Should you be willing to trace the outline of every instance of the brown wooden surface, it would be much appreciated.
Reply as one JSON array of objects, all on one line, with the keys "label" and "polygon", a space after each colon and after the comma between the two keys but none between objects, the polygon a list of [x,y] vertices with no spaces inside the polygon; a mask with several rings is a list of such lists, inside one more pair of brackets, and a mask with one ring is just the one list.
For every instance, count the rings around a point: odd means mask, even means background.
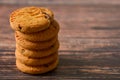
[{"label": "brown wooden surface", "polygon": [[[120,80],[120,1],[118,0],[58,0],[60,1],[52,0],[53,1],[45,0],[41,0],[41,2],[38,0],[0,0],[0,80],[7,80],[11,79],[12,80],[45,80],[43,79],[52,80]],[[14,33],[9,24],[9,14],[14,10],[20,7],[28,6],[32,6],[30,5],[35,5],[40,6],[47,7],[53,10],[56,19],[59,21],[61,28],[59,35],[60,44],[61,44],[59,52],[60,60],[60,62],[57,69],[53,71],[40,75],[33,75],[25,74],[17,70],[15,64],[15,54],[14,56],[15,44]]]}]

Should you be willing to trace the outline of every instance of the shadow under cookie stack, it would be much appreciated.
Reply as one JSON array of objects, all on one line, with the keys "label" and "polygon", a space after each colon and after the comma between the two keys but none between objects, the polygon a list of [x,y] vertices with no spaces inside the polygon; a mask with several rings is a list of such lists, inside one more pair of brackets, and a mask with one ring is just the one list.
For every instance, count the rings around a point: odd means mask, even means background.
[{"label": "shadow under cookie stack", "polygon": [[10,24],[12,28],[15,32],[16,46],[15,54],[16,58],[16,65],[19,70],[25,73],[34,74],[39,74],[47,72],[52,70],[56,68],[58,63],[58,53],[59,43],[58,38],[59,26],[58,22],[54,19],[54,16],[52,11],[46,8],[34,7],[24,7],[26,8],[22,8],[18,9],[11,13],[10,18]]}]

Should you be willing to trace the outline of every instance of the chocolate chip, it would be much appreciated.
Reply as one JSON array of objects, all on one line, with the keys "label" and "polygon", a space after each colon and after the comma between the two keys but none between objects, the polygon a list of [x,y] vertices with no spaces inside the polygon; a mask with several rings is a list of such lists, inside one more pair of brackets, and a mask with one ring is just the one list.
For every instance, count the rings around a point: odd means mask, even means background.
[{"label": "chocolate chip", "polygon": [[50,19],[50,17],[47,13],[43,12],[41,13],[44,14],[45,14],[45,18],[48,19]]},{"label": "chocolate chip", "polygon": [[42,65],[45,67],[46,67],[50,66],[47,64]]},{"label": "chocolate chip", "polygon": [[19,23],[18,26],[19,30],[23,29],[22,28]]},{"label": "chocolate chip", "polygon": [[46,20],[47,19],[49,19],[51,18],[47,15],[45,15]]},{"label": "chocolate chip", "polygon": [[17,33],[16,32],[16,37],[19,37]]}]

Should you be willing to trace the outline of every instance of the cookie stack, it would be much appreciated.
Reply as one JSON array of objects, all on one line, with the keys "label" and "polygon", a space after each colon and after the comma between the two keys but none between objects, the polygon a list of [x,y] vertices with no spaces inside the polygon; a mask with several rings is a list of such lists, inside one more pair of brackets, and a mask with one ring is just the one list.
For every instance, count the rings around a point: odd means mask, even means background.
[{"label": "cookie stack", "polygon": [[54,19],[54,16],[52,11],[46,8],[34,7],[24,7],[26,8],[22,8],[18,9],[11,13],[10,18],[10,24],[13,30],[15,30],[16,48],[15,54],[16,56],[16,65],[19,70],[26,73],[33,74],[39,74],[47,72],[52,70],[57,67],[58,61],[58,53],[59,43],[58,38],[59,26],[58,22]]}]

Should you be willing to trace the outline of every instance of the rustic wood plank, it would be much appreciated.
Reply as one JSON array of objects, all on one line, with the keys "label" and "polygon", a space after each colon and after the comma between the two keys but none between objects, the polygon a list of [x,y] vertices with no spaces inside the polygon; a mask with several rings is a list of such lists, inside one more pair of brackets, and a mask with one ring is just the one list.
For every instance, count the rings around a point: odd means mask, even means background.
[{"label": "rustic wood plank", "polygon": [[[75,5],[73,6],[60,6],[62,5],[57,6],[51,5],[53,6],[46,6],[44,7],[48,7],[54,11],[56,19],[58,20],[61,26],[60,35],[61,36],[68,37],[72,37],[89,38],[120,38],[119,34],[120,32],[120,21],[119,16],[120,18],[120,12],[119,10],[120,6],[104,7],[106,6],[100,7],[102,6],[90,6],[89,8],[86,6]],[[1,33],[4,34],[6,33],[7,34],[9,33],[11,36],[11,29],[9,23],[9,15],[13,10],[24,6],[17,6],[19,7],[13,6],[8,6],[10,7],[2,6],[1,5],[0,19],[0,23],[3,24],[1,28],[0,26]]]},{"label": "rustic wood plank", "polygon": [[35,76],[30,75],[26,74],[24,74],[16,69],[15,63],[15,59],[14,52],[4,52],[1,54],[0,55],[1,62],[0,63],[0,69],[1,67],[0,74],[0,79],[14,79],[14,80],[19,78],[23,80],[28,79],[28,78],[32,80],[33,79],[51,79],[73,79],[77,80],[82,79],[108,79],[106,80],[116,78],[120,79],[120,67],[119,60],[120,56],[119,52],[101,52],[91,53],[85,52],[87,53],[79,52],[71,52],[67,51],[69,52],[59,52],[60,60],[60,62],[57,69],[49,73]]},{"label": "rustic wood plank", "polygon": [[[114,52],[116,51],[120,51],[120,45],[119,47],[120,43],[120,39],[85,39],[77,38],[73,38],[59,37],[60,45],[60,49],[58,50],[63,51],[84,51],[88,52],[105,51],[105,52],[107,51],[111,52],[110,51]],[[1,52],[6,50],[10,51],[8,50],[12,51],[10,50],[14,51],[15,47],[15,42],[14,37],[12,37],[7,39],[1,38],[3,39],[1,44],[0,42],[0,48],[1,50],[0,49]]]},{"label": "rustic wood plank", "polygon": [[119,43],[120,45],[120,40],[118,39],[88,39],[74,38],[61,38],[60,41],[61,43],[60,50],[64,50],[75,51],[94,51],[92,52],[97,51],[119,51],[120,50]]},{"label": "rustic wood plank", "polygon": [[119,5],[120,3],[120,1],[118,0],[98,0],[100,1],[96,0],[73,0],[75,1],[71,0],[56,0],[58,1],[54,0],[51,1],[47,0],[39,0],[41,1],[37,0],[33,1],[35,0],[20,0],[22,1],[14,0],[0,0],[0,4],[10,4],[14,5],[12,4],[16,5],[14,4],[25,5],[103,5],[101,4],[108,5]]}]

